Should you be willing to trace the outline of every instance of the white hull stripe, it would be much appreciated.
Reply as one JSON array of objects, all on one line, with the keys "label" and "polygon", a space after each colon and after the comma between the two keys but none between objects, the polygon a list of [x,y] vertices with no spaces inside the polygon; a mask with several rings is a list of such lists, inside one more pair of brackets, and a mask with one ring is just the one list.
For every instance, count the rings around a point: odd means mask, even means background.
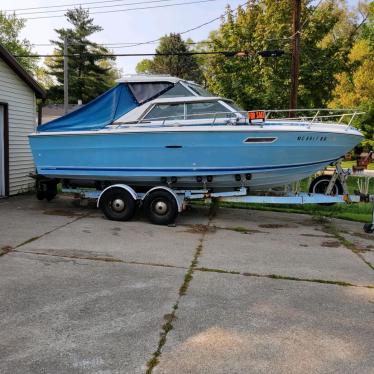
[{"label": "white hull stripe", "polygon": [[143,168],[139,167],[133,168],[123,167],[125,168],[117,167],[114,168],[110,167],[38,167],[42,171],[91,171],[116,171],[121,172],[128,171],[132,172],[136,171],[145,172],[143,171],[150,172],[195,172],[199,171],[204,172],[213,172],[217,171],[222,172],[232,172],[237,171],[246,172],[260,170],[271,170],[302,167],[323,164],[330,163],[337,160],[337,158],[333,159],[309,163],[288,165],[263,166],[261,167],[246,167],[248,166],[240,167],[202,168]]}]

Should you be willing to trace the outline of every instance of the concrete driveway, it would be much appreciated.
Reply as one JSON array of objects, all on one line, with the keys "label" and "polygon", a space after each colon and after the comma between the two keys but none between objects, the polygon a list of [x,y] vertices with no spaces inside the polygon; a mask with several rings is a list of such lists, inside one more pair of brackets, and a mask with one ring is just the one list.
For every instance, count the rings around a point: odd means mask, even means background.
[{"label": "concrete driveway", "polygon": [[374,373],[374,237],[362,233],[361,225],[344,221],[328,221],[301,215],[245,210],[195,208],[179,216],[176,227],[162,227],[151,225],[140,215],[130,222],[112,222],[107,220],[93,207],[74,207],[70,198],[60,197],[50,203],[37,201],[30,195],[0,201],[0,366],[0,373],[12,374],[39,373],[281,373]]}]

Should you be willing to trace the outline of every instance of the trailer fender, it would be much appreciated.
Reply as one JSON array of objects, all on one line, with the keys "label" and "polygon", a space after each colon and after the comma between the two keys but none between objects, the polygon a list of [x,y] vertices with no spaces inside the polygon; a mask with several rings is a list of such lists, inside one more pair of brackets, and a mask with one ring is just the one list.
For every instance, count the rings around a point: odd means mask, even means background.
[{"label": "trailer fender", "polygon": [[141,199],[142,201],[152,192],[156,190],[164,190],[170,193],[174,198],[178,206],[178,212],[182,212],[183,210],[183,198],[179,197],[177,193],[172,189],[168,187],[164,186],[158,186],[151,188]]},{"label": "trailer fender", "polygon": [[102,191],[99,196],[97,200],[97,205],[98,209],[100,205],[100,200],[103,194],[110,189],[115,188],[121,188],[125,190],[130,193],[134,200],[138,200],[138,196],[134,189],[127,185],[123,184],[116,184],[114,185],[109,186]]}]

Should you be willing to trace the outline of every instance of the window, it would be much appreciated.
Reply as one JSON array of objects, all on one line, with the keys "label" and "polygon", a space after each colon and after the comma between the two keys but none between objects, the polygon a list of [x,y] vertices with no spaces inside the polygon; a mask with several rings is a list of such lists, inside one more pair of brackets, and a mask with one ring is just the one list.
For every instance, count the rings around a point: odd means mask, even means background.
[{"label": "window", "polygon": [[217,101],[213,102],[207,102],[187,103],[187,119],[197,119],[212,118],[216,115],[217,118],[221,117],[234,117],[235,115],[227,108],[221,104]]},{"label": "window", "polygon": [[184,105],[183,103],[181,104],[156,104],[151,111],[142,119],[151,120],[160,120],[158,121],[169,120],[177,119],[179,120],[184,119]]},{"label": "window", "polygon": [[195,84],[189,83],[188,86],[193,91],[200,96],[211,97],[213,96],[210,92],[201,86]]},{"label": "window", "polygon": [[194,96],[193,93],[192,93],[179,82],[173,87],[160,96],[160,97],[164,98],[165,97],[179,97]]},{"label": "window", "polygon": [[146,83],[143,82],[139,83],[130,83],[129,86],[131,91],[136,99],[140,104],[145,102],[157,96],[171,88],[173,85],[172,83],[164,82],[154,82]]}]

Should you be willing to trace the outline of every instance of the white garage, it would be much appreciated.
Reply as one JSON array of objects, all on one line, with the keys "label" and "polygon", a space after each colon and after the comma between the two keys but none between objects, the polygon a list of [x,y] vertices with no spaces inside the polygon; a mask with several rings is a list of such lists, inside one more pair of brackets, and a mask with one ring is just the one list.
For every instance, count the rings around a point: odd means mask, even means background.
[{"label": "white garage", "polygon": [[[36,119],[37,98],[41,99],[45,99],[45,92],[41,86],[30,76],[16,60],[5,48],[0,45],[0,197],[8,196],[28,191],[34,187],[34,181],[29,177],[29,173],[35,170],[27,136],[35,129],[37,120]],[[38,117],[41,118],[41,112]]]}]

